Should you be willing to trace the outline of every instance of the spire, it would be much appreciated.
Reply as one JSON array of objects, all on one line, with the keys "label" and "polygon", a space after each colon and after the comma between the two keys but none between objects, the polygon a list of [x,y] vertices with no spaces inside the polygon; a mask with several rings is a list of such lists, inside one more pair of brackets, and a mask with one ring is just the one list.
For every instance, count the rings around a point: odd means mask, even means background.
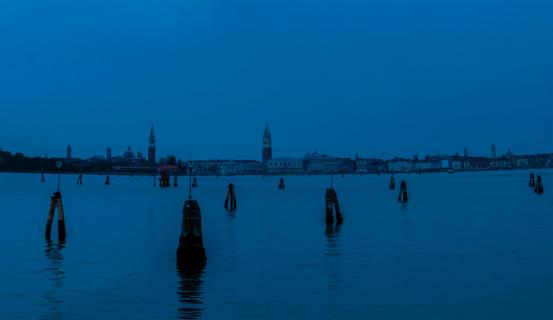
[{"label": "spire", "polygon": [[264,138],[270,138],[271,136],[271,135],[268,122],[267,120],[266,125],[264,132]]},{"label": "spire", "polygon": [[154,128],[153,124],[152,124],[150,132],[149,141],[150,145],[155,145],[155,139]]}]

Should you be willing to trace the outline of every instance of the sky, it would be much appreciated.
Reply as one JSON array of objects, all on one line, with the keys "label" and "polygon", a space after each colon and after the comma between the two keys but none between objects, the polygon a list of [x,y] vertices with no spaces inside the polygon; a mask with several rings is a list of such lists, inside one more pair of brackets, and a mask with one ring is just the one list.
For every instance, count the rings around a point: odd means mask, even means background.
[{"label": "sky", "polygon": [[273,156],[301,156],[314,151],[340,156],[383,157],[462,153],[465,146],[471,155],[489,155],[492,141],[501,155],[510,148],[515,154],[553,152],[553,0],[133,0],[0,0],[0,149],[34,155],[63,156],[67,145],[71,143],[74,157],[104,156],[106,147],[112,147],[114,155],[122,154],[128,145],[146,154],[150,125],[155,125],[158,156],[173,154],[186,160],[222,158],[233,159],[260,159],[263,128],[268,120],[273,134]]}]

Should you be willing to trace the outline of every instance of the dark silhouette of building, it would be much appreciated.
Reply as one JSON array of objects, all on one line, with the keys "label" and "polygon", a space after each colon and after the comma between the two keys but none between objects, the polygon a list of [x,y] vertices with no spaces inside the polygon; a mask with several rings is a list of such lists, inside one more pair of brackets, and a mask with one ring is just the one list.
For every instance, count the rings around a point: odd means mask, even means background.
[{"label": "dark silhouette of building", "polygon": [[156,161],[156,154],[155,137],[153,124],[150,131],[149,141],[148,154],[148,163],[151,165],[155,165]]},{"label": "dark silhouette of building", "polygon": [[66,149],[66,159],[69,163],[72,159],[72,149],[71,145],[68,145]]},{"label": "dark silhouette of building", "polygon": [[113,161],[112,160],[112,151],[111,147],[108,147],[106,151],[106,160],[109,162]]},{"label": "dark silhouette of building", "polygon": [[272,159],[272,138],[269,127],[268,123],[267,122],[263,135],[263,139],[262,158],[262,162],[266,164],[268,160]]}]

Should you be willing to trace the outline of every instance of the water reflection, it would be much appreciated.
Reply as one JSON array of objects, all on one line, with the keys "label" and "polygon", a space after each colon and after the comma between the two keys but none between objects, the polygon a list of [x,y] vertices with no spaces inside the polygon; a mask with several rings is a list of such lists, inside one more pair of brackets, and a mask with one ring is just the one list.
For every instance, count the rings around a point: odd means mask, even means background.
[{"label": "water reflection", "polygon": [[203,309],[202,304],[202,286],[203,282],[202,278],[206,264],[205,260],[200,260],[198,261],[180,264],[177,264],[177,272],[180,278],[178,282],[179,287],[177,292],[180,298],[182,305],[178,310],[178,319],[201,319]]},{"label": "water reflection", "polygon": [[327,268],[327,276],[328,284],[327,289],[328,297],[328,301],[327,305],[330,318],[334,318],[339,315],[338,308],[337,297],[342,281],[342,276],[339,270],[338,262],[341,255],[340,242],[340,236],[341,224],[333,225],[327,224],[325,232],[326,242],[325,257]]},{"label": "water reflection", "polygon": [[61,310],[62,304],[63,302],[60,296],[63,289],[63,281],[65,277],[65,273],[63,270],[63,258],[62,251],[65,246],[65,241],[61,240],[57,242],[47,240],[45,247],[45,255],[48,261],[46,268],[44,270],[50,275],[49,279],[51,283],[49,288],[42,297],[47,305],[48,310],[46,314],[42,319],[62,319],[63,317]]}]

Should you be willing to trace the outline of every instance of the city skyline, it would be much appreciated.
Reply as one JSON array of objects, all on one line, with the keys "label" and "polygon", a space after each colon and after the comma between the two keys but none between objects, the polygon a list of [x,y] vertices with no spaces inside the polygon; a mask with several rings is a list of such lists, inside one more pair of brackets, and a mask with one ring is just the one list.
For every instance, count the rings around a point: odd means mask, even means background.
[{"label": "city skyline", "polygon": [[[313,153],[326,154],[333,156],[348,158],[354,158],[358,156],[362,158],[377,158],[384,159],[403,158],[410,159],[415,156],[422,159],[427,155],[452,155],[456,154],[465,156],[476,157],[488,157],[493,158],[502,156],[511,153],[518,155],[539,154],[545,154],[553,152],[546,150],[542,152],[526,152],[514,151],[510,148],[506,148],[503,152],[501,147],[498,152],[495,142],[491,142],[488,146],[488,152],[478,153],[472,152],[471,148],[467,146],[448,152],[435,152],[417,153],[409,155],[404,155],[399,152],[393,154],[379,153],[375,153],[371,155],[355,152],[351,155],[345,155],[324,151],[317,150],[307,151],[300,155],[292,155],[285,153],[273,154],[272,134],[269,121],[267,121],[263,130],[262,139],[257,148],[262,150],[262,154],[259,158],[217,157],[218,156],[192,159],[180,157],[177,153],[173,152],[159,153],[157,148],[155,130],[155,126],[152,124],[148,132],[147,143],[143,143],[144,149],[137,145],[128,144],[121,150],[115,150],[113,157],[125,157],[125,153],[132,151],[137,157],[142,158],[151,165],[159,160],[168,156],[174,156],[178,159],[189,161],[194,160],[224,159],[229,160],[253,160],[264,162],[268,159],[281,157],[302,158],[306,155]],[[50,158],[64,158],[68,159],[75,158],[85,159],[93,157],[102,157],[108,160],[112,158],[113,147],[109,145],[105,147],[103,153],[87,154],[73,153],[74,144],[66,144],[63,154],[50,153],[48,152],[41,154],[33,154],[23,153],[28,156],[47,156]],[[2,149],[0,144],[0,150],[14,152],[21,152],[17,150]]]}]

